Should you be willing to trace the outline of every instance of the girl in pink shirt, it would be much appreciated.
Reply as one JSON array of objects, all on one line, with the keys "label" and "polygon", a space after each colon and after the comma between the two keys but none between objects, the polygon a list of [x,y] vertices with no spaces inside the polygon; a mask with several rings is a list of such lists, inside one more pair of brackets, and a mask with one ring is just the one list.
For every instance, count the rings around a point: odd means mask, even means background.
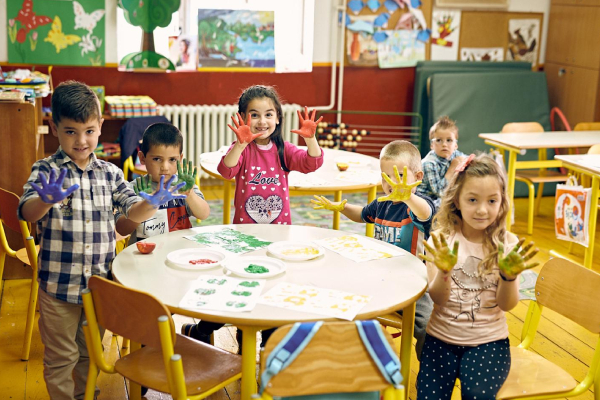
[{"label": "girl in pink shirt", "polygon": [[257,85],[246,89],[239,98],[237,118],[231,117],[235,126],[228,125],[235,133],[237,138],[218,165],[218,171],[226,180],[235,177],[236,182],[234,224],[291,224],[288,176],[290,171],[297,171],[307,173],[317,170],[323,163],[323,154],[315,137],[317,124],[321,119],[315,121],[315,109],[310,116],[306,107],[304,117],[298,112],[301,125],[299,129],[291,131],[303,137],[307,146],[307,150],[303,150],[290,143],[283,140],[281,130],[283,119],[281,104],[276,91],[272,87]]},{"label": "girl in pink shirt", "polygon": [[523,270],[534,267],[537,263],[526,264],[538,251],[530,251],[534,243],[523,247],[524,240],[505,230],[508,202],[505,173],[491,157],[484,154],[476,157],[472,155],[457,167],[442,198],[441,206],[433,221],[435,231],[426,243],[427,255],[420,257],[427,261],[429,293],[435,305],[426,330],[426,335],[417,382],[417,400],[450,399],[456,379],[460,378],[462,399],[486,399],[493,400],[508,375],[511,361],[505,312],[515,307],[519,300],[518,276]]}]

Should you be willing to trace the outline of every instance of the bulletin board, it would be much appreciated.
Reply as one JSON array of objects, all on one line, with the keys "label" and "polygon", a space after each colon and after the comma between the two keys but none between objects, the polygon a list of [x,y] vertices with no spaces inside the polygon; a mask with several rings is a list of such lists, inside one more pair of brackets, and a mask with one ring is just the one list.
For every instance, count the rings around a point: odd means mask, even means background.
[{"label": "bulletin board", "polygon": [[[505,56],[509,50],[509,25],[511,20],[537,20],[539,24],[539,32],[537,36],[536,50],[534,50],[536,63],[532,62],[534,68],[539,64],[540,50],[541,45],[540,41],[543,30],[543,13],[525,13],[494,11],[466,11],[462,10],[459,46],[459,60],[463,48],[503,48],[504,61],[511,60]],[[525,50],[531,44],[523,43],[517,44]],[[510,47],[514,50],[516,46],[513,32],[513,40]]]},{"label": "bulletin board", "polygon": [[[344,32],[344,49],[345,65],[350,66],[355,66],[374,67],[378,66],[377,58],[377,54],[374,54],[374,60],[368,61],[364,63],[351,62],[348,52],[349,45],[348,40],[348,28],[346,28],[346,32]],[[360,18],[369,18],[373,19],[379,16],[381,13],[386,11],[384,7],[384,0],[380,0],[381,7],[378,10],[374,12],[366,6],[357,14],[354,14],[348,7],[346,11],[348,16],[353,20],[357,17]],[[390,16],[387,22],[387,30],[393,30],[397,25],[403,15],[410,12],[406,7],[401,7],[390,13]],[[432,1],[421,1],[419,7],[418,7],[423,13],[428,29],[431,29]],[[425,43],[425,56],[428,60],[430,56],[430,43],[429,40]]]}]

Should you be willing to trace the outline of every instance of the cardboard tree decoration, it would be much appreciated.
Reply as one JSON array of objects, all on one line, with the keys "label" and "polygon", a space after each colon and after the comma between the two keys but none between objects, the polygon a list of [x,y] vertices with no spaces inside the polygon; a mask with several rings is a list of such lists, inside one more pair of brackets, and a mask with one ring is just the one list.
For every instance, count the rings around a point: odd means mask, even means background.
[{"label": "cardboard tree decoration", "polygon": [[117,5],[124,10],[124,15],[128,23],[132,25],[141,27],[143,31],[143,35],[141,47],[141,51],[129,54],[122,59],[119,64],[119,69],[130,71],[166,71],[168,70],[175,71],[175,66],[168,58],[155,52],[153,32],[157,27],[166,27],[170,24],[173,13],[179,9],[180,5],[180,0],[119,0]]}]

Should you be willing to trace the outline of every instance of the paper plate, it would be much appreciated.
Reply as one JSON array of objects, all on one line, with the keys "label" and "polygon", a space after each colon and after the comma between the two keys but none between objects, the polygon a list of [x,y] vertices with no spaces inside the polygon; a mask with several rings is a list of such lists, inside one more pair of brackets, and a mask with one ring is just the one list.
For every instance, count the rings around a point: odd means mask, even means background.
[{"label": "paper plate", "polygon": [[291,261],[302,261],[314,259],[324,254],[324,249],[316,244],[308,242],[286,241],[281,241],[279,242],[275,242],[267,247],[268,252],[280,259]]},{"label": "paper plate", "polygon": [[[255,257],[250,256],[246,257],[238,257],[228,258],[223,264],[224,268],[236,275],[242,277],[258,279],[265,278],[269,278],[285,272],[287,266],[282,261],[270,257],[254,256]],[[252,272],[252,269],[256,270],[260,270],[260,267],[267,269],[269,271],[261,272]]]},{"label": "paper plate", "polygon": [[[220,266],[222,262],[227,256],[223,253],[216,250],[205,248],[189,248],[174,251],[167,254],[168,265],[183,269],[196,271],[199,270],[211,269]],[[199,260],[211,260],[215,262],[211,263],[198,263],[194,264],[193,261],[197,261]]]}]

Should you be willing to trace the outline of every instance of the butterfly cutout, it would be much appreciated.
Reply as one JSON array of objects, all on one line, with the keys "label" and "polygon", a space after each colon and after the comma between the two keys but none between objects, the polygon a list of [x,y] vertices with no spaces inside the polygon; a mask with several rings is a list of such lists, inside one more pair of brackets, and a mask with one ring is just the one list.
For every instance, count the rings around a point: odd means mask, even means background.
[{"label": "butterfly cutout", "polygon": [[91,34],[96,26],[98,21],[104,16],[105,10],[101,9],[96,10],[88,14],[79,2],[73,0],[73,5],[75,16],[75,25],[74,29],[85,29]]},{"label": "butterfly cutout", "polygon": [[55,16],[54,20],[52,24],[51,29],[48,33],[48,36],[44,40],[45,42],[49,42],[56,47],[56,52],[60,54],[60,50],[65,49],[69,45],[79,42],[81,39],[78,35],[69,34],[65,35],[62,31],[62,23],[59,16]]},{"label": "butterfly cutout", "polygon": [[22,26],[19,30],[17,34],[16,38],[19,43],[25,42],[27,35],[28,31],[35,29],[40,26],[48,24],[52,22],[52,18],[45,16],[36,16],[32,9],[33,7],[33,0],[24,0],[22,7],[17,16],[15,20],[20,22]]}]

